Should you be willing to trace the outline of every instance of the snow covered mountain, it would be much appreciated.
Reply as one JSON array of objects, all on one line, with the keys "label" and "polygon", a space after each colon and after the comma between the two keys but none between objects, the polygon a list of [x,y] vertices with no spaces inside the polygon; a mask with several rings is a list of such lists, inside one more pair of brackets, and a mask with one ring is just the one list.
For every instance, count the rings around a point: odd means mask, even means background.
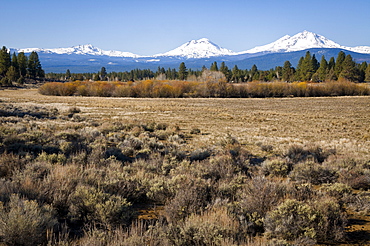
[{"label": "snow covered mountain", "polygon": [[293,36],[285,36],[272,43],[254,48],[246,51],[237,53],[219,46],[206,38],[196,40],[192,40],[170,51],[152,56],[140,56],[130,52],[112,51],[105,51],[90,44],[75,46],[68,48],[44,49],[37,48],[19,49],[14,49],[10,52],[22,52],[29,53],[35,50],[38,54],[42,65],[46,72],[65,72],[67,67],[74,72],[93,72],[98,70],[102,67],[115,71],[126,71],[138,68],[156,69],[158,66],[174,68],[178,68],[181,62],[185,61],[187,67],[194,69],[199,69],[214,62],[226,62],[229,67],[236,65],[245,68],[249,68],[253,65],[257,65],[261,69],[268,69],[277,66],[282,66],[287,59],[295,66],[301,56],[304,56],[306,50],[310,50],[311,53],[319,56],[324,55],[328,58],[332,57],[336,57],[339,51],[347,52],[359,63],[365,61],[370,63],[370,46],[347,47],[343,46],[320,35],[308,31],[304,31]]},{"label": "snow covered mountain", "polygon": [[33,51],[35,51],[39,53],[58,54],[67,54],[86,55],[102,56],[121,57],[129,57],[136,58],[141,56],[129,52],[113,51],[114,50],[106,51],[101,49],[93,46],[94,45],[88,44],[86,45],[80,45],[67,48],[44,49],[38,48],[34,48],[20,49],[19,52],[30,53]]},{"label": "snow covered mountain", "polygon": [[252,49],[246,51],[241,53],[257,53],[261,52],[268,53],[273,53],[290,52],[308,49],[313,48],[342,48],[342,46],[320,35],[307,31],[302,32],[292,36],[287,35],[283,37],[272,43],[262,46],[258,46]]},{"label": "snow covered mountain", "polygon": [[291,52],[309,49],[314,48],[338,48],[355,52],[361,53],[365,53],[370,54],[370,47],[365,46],[353,47],[346,47],[324,37],[324,36],[307,31],[304,31],[293,36],[287,35],[270,44],[255,47],[255,48],[239,53],[239,54],[243,54],[264,53],[274,53]]},{"label": "snow covered mountain", "polygon": [[208,39],[206,38],[201,38],[203,39],[196,40],[192,40],[184,44],[179,47],[167,52],[162,54],[158,54],[153,57],[157,57],[168,56],[183,57],[188,59],[195,58],[207,58],[217,56],[236,55],[234,54],[237,54],[230,50],[221,47],[216,44],[215,44]]},{"label": "snow covered mountain", "polygon": [[142,56],[128,52],[116,51],[112,50],[106,51],[89,44],[85,45],[80,45],[67,48],[44,49],[36,48],[19,49],[18,52],[22,51],[28,53],[35,51],[39,53],[50,54],[65,54],[101,56],[131,58],[140,58],[147,59],[147,61],[158,60],[158,58],[174,57],[178,59],[197,59],[215,57],[235,56],[249,54],[281,53],[299,51],[314,48],[337,48],[365,54],[370,54],[370,46],[346,47],[324,37],[324,36],[307,31],[304,31],[293,36],[286,35],[276,41],[266,45],[260,46],[238,53],[219,46],[208,39],[204,38],[197,40],[192,40],[170,51],[152,56]]}]

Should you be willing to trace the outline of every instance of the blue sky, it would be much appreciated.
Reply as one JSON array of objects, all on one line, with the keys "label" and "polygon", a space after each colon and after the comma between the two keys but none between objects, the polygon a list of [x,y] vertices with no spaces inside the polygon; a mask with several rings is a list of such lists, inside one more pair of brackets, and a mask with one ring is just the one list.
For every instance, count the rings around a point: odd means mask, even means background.
[{"label": "blue sky", "polygon": [[171,50],[190,40],[206,37],[220,46],[236,51],[244,51],[260,45],[268,44],[287,34],[292,35],[306,30],[320,34],[342,45],[349,46],[370,45],[370,0],[257,0],[226,0],[182,0],[104,0],[0,0],[1,11],[0,18],[1,29],[0,40],[0,45],[10,48],[28,48],[32,47],[47,48],[58,48],[90,43],[104,50],[112,50],[127,51],[142,55],[153,55]]}]

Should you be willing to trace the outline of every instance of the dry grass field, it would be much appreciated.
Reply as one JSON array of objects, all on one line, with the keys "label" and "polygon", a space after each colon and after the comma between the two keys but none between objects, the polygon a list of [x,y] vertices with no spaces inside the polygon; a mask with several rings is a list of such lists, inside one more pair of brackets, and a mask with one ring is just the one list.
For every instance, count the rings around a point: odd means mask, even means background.
[{"label": "dry grass field", "polygon": [[[59,113],[67,115],[73,108],[78,110],[73,118],[57,117],[52,120],[25,119],[27,128],[44,129],[71,134],[67,128],[80,129],[79,135],[90,134],[81,131],[87,126],[97,126],[101,132],[110,127],[113,122],[131,123],[138,125],[150,122],[167,125],[180,132],[184,140],[172,140],[188,153],[198,150],[217,148],[214,153],[225,147],[230,149],[230,153],[215,154],[208,162],[208,156],[191,166],[182,161],[166,164],[164,160],[161,165],[167,164],[167,172],[162,173],[149,174],[152,167],[144,167],[141,161],[133,162],[131,169],[139,171],[131,176],[133,180],[139,179],[166,180],[181,187],[176,178],[181,177],[196,177],[199,187],[208,187],[208,182],[214,182],[215,195],[222,197],[221,190],[234,184],[238,187],[227,205],[217,205],[217,199],[210,198],[212,205],[204,205],[204,213],[193,213],[184,219],[183,231],[190,225],[201,225],[205,219],[220,224],[230,231],[240,231],[239,225],[227,215],[226,209],[234,206],[235,214],[259,209],[249,204],[260,181],[278,193],[280,185],[286,187],[278,202],[272,198],[269,210],[261,212],[271,222],[265,222],[267,232],[279,239],[274,227],[278,220],[277,213],[294,200],[297,206],[305,206],[301,201],[310,201],[310,206],[326,212],[325,204],[335,207],[332,202],[344,205],[348,216],[345,239],[341,239],[342,245],[370,245],[370,222],[368,198],[369,194],[360,187],[349,191],[339,185],[347,184],[345,173],[355,173],[367,179],[364,185],[370,185],[369,177],[370,145],[370,97],[284,98],[247,99],[195,98],[122,98],[100,97],[69,97],[40,95],[36,89],[0,90],[0,104],[21,108],[34,107],[57,109]],[[245,162],[244,153],[250,153],[259,165],[258,160],[265,161],[263,165],[255,169],[251,165],[244,174],[245,163],[226,174],[221,172],[220,176],[213,181],[212,174],[207,180],[201,172],[206,172],[208,164],[217,170],[216,164],[233,162],[228,159],[239,159],[234,163]],[[302,149],[324,149],[318,154],[329,153],[323,160],[294,160],[295,156],[288,153],[292,146],[303,146]],[[72,172],[79,169],[73,166],[79,154],[75,153],[62,165],[53,163],[54,167],[49,167],[57,182],[62,182],[62,172]],[[325,170],[336,174],[330,180],[317,182],[304,178],[305,166],[313,165],[313,170]],[[312,184],[312,198],[305,197],[305,194],[292,194],[287,191],[303,180]],[[169,213],[173,213],[182,193],[178,191],[159,203]],[[289,175],[287,170],[275,170],[273,164],[275,160],[288,163],[283,157],[293,163]],[[290,244],[270,244],[260,237],[242,245],[292,245]],[[105,167],[96,165],[89,171],[101,168],[111,172],[117,165],[113,162]],[[304,232],[306,239],[298,238],[303,245],[312,245],[309,232]],[[88,240],[97,238],[93,235],[85,235],[80,244],[72,245],[91,245]],[[17,119],[2,120],[4,125],[16,127]],[[239,148],[233,143],[221,144],[224,139],[230,138],[238,140]],[[249,182],[236,180],[248,178],[246,172],[258,177]],[[147,197],[161,193],[148,187]],[[25,186],[38,187],[23,176]],[[230,245],[226,239],[211,245]],[[135,233],[129,236],[126,231],[121,236],[133,240]],[[361,206],[349,198],[364,200]],[[159,165],[153,157],[148,165]],[[261,173],[267,176],[270,182],[260,178]],[[143,132],[135,137],[144,141]],[[356,196],[359,192],[365,194],[363,199]],[[85,181],[94,188],[94,181]],[[323,199],[322,203],[310,200],[315,199]],[[112,138],[119,138],[117,130]],[[250,218],[258,230],[258,223]],[[349,160],[355,160],[352,168]],[[289,241],[295,238],[281,237]],[[77,187],[74,196],[79,195]],[[228,164],[220,164],[222,169]],[[187,174],[190,169],[195,174]],[[131,170],[127,167],[122,173]],[[339,196],[335,189],[341,190]],[[43,180],[41,184],[46,184],[47,180]],[[108,140],[110,133],[105,133]],[[171,217],[166,217],[171,224]],[[156,130],[157,137],[161,132]],[[133,225],[130,230],[136,231]],[[233,154],[234,149],[239,154]],[[197,171],[196,164],[201,169]],[[322,236],[324,241],[329,239]],[[336,166],[330,168],[331,163]],[[133,129],[130,134],[135,134]]]},{"label": "dry grass field", "polygon": [[186,133],[197,127],[203,133],[191,141],[205,146],[218,138],[230,134],[253,151],[258,151],[257,147],[261,145],[270,145],[277,150],[284,150],[288,146],[294,144],[318,144],[323,147],[328,147],[354,154],[370,155],[370,97],[295,98],[238,99],[204,98],[171,99],[149,98],[121,98],[87,97],[65,97],[45,96],[38,94],[37,90],[2,90],[0,94],[0,99],[5,102],[14,103],[22,105],[36,105],[56,108],[62,111],[74,106],[81,109],[81,116],[86,117],[90,120],[120,121],[145,122],[151,121],[163,123],[177,124]]}]

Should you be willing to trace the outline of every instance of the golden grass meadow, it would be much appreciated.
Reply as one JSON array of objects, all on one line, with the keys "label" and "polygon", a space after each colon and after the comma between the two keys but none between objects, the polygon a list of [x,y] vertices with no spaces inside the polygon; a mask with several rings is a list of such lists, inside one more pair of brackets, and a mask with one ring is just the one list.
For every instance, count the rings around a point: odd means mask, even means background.
[{"label": "golden grass meadow", "polygon": [[0,90],[1,119],[0,198],[0,223],[0,238],[7,245],[284,245],[370,245],[370,96],[285,98],[139,98],[63,96],[40,95],[36,89]]}]

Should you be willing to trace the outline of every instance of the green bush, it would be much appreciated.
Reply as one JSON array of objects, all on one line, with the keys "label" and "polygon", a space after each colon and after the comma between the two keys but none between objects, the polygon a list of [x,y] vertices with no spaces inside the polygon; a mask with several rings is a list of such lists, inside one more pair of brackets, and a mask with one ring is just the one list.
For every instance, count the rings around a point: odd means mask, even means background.
[{"label": "green bush", "polygon": [[47,231],[51,231],[58,221],[54,217],[54,213],[50,206],[46,205],[41,206],[35,201],[22,199],[17,195],[13,194],[10,198],[9,203],[5,205],[0,202],[0,240],[9,245],[28,245],[32,246],[34,245],[45,244],[47,239]]},{"label": "green bush", "polygon": [[95,223],[109,228],[112,226],[121,225],[125,225],[129,223],[133,215],[133,211],[131,209],[131,204],[121,197],[115,195],[111,195],[100,190],[92,187],[82,186],[78,186],[73,194],[71,194],[70,201],[70,215],[74,220],[78,220],[82,221],[86,223]]},{"label": "green bush", "polygon": [[265,220],[266,237],[271,238],[278,238],[288,240],[295,240],[299,238],[308,238],[315,239],[317,236],[317,230],[315,229],[315,225],[318,221],[318,216],[314,209],[306,203],[295,200],[289,199],[285,201],[275,209],[267,213]]},{"label": "green bush", "polygon": [[277,176],[286,177],[290,171],[292,167],[290,163],[288,163],[288,161],[284,159],[274,158],[276,159],[267,160],[262,163],[262,170],[265,175]]}]

